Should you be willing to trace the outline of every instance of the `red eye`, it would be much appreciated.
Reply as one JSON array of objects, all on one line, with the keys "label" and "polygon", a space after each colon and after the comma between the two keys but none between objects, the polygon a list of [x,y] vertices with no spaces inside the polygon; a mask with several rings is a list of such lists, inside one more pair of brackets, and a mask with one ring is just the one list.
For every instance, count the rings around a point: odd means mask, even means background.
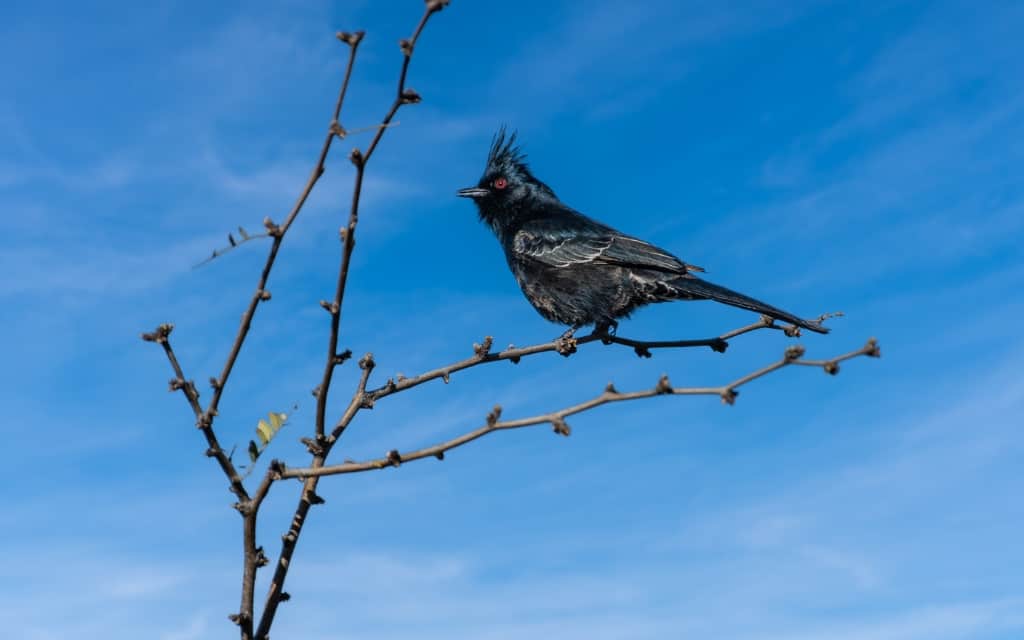
[{"label": "red eye", "polygon": [[503,177],[499,177],[494,180],[493,185],[495,188],[501,190],[507,187],[507,179]]}]

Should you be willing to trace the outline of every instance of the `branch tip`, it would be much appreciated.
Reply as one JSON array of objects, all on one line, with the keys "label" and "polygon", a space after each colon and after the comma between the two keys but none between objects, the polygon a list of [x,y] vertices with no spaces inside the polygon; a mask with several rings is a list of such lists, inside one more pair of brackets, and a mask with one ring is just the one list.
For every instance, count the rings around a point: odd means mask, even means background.
[{"label": "branch tip", "polygon": [[372,370],[375,366],[375,361],[372,353],[368,352],[359,360],[359,368],[362,370]]},{"label": "branch tip", "polygon": [[169,336],[172,332],[174,328],[174,325],[170,323],[165,323],[158,326],[154,331],[140,334],[143,341],[150,342],[154,342],[160,344],[166,344]]},{"label": "branch tip", "polygon": [[340,31],[336,33],[336,38],[340,41],[354,48],[358,46],[359,42],[363,39],[365,32],[360,30],[355,32],[348,32]]}]

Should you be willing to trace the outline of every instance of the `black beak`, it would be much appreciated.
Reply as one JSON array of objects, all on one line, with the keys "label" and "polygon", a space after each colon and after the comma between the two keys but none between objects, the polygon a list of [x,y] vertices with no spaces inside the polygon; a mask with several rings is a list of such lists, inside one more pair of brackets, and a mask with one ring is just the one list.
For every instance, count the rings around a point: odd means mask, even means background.
[{"label": "black beak", "polygon": [[487,196],[490,193],[488,189],[477,187],[471,187],[467,188],[461,189],[456,193],[457,196],[471,198],[479,198]]}]

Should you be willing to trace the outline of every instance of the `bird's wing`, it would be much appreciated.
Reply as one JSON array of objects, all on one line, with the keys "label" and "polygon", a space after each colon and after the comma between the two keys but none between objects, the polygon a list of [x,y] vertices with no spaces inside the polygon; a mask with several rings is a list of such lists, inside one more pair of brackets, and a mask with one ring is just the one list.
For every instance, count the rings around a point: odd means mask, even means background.
[{"label": "bird's wing", "polygon": [[616,234],[614,241],[598,260],[612,264],[648,269],[678,274],[683,274],[693,271],[703,272],[704,268],[694,265],[688,264],[668,252],[645,241],[629,236]]},{"label": "bird's wing", "polygon": [[671,254],[649,243],[620,233],[608,227],[586,220],[585,224],[567,224],[565,220],[558,221],[536,220],[527,223],[515,234],[512,245],[516,254],[558,267],[587,263],[605,264],[661,271],[676,274],[684,274],[690,271],[704,271],[700,267],[686,264]]},{"label": "bird's wing", "polygon": [[557,267],[565,267],[576,264],[590,263],[601,256],[614,243],[614,235],[552,224],[546,224],[538,221],[525,224],[514,236],[512,246],[515,254]]}]

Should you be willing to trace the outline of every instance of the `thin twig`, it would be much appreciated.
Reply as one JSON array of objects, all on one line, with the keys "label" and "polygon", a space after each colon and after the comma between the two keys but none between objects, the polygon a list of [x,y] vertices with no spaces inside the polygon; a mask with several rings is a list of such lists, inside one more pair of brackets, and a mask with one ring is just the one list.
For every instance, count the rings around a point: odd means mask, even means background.
[{"label": "thin twig", "polygon": [[170,391],[182,390],[196,418],[196,425],[202,432],[207,442],[206,455],[215,459],[228,479],[231,491],[237,496],[239,505],[247,501],[249,497],[238,472],[230,458],[222,449],[206,412],[204,412],[199,401],[199,393],[193,381],[186,378],[170,343],[169,337],[174,328],[173,324],[162,324],[152,332],[141,334],[144,341],[157,343],[162,346],[175,374],[169,385]]},{"label": "thin twig", "polygon": [[241,240],[235,240],[233,234],[228,233],[229,246],[213,250],[210,256],[192,266],[194,270],[211,262],[217,258],[246,243],[259,239],[272,237],[268,232],[254,234],[250,234],[242,227],[238,227],[241,236]]},{"label": "thin twig", "polygon": [[442,379],[447,382],[452,374],[478,365],[506,360],[516,364],[524,357],[540,353],[555,352],[567,355],[574,353],[579,346],[599,341],[605,344],[617,344],[632,347],[639,357],[651,357],[650,349],[667,348],[685,348],[706,346],[723,353],[728,346],[728,340],[737,336],[763,329],[781,330],[790,335],[800,335],[795,327],[777,325],[772,318],[763,315],[757,322],[726,332],[718,336],[704,339],[664,341],[642,341],[601,333],[594,333],[567,341],[560,339],[524,347],[510,346],[503,351],[491,352],[493,338],[487,336],[481,344],[474,344],[474,356],[414,376],[389,379],[384,385],[366,392],[371,402],[433,380]]},{"label": "thin twig", "polygon": [[363,462],[350,462],[329,466],[281,469],[278,477],[304,479],[368,471],[398,466],[404,463],[431,457],[443,459],[445,453],[496,431],[520,428],[550,423],[557,434],[569,435],[569,429],[565,419],[570,416],[590,410],[602,405],[663,395],[706,395],[719,396],[725,404],[733,404],[738,394],[738,388],[781,368],[792,365],[817,366],[832,374],[836,373],[840,362],[860,356],[880,357],[880,350],[876,341],[872,338],[861,348],[827,360],[801,360],[802,347],[790,347],[782,359],[726,384],[713,387],[672,387],[665,376],[652,388],[630,392],[619,392],[610,384],[603,392],[588,400],[559,410],[529,417],[503,421],[499,420],[501,410],[499,405],[489,414],[484,425],[450,440],[425,448],[405,453],[393,450],[383,457]]},{"label": "thin twig", "polygon": [[[395,98],[365,152],[354,149],[349,156],[356,169],[353,192],[347,225],[341,232],[343,247],[334,299],[330,303],[322,300],[321,304],[331,316],[331,327],[324,370],[320,383],[316,389],[317,405],[315,424],[315,439],[305,441],[313,455],[312,466],[323,465],[333,445],[366,401],[365,387],[373,367],[372,355],[361,360],[363,374],[360,384],[349,405],[329,437],[325,436],[326,403],[333,377],[333,370],[351,355],[350,351],[338,352],[338,344],[341,315],[359,215],[359,208],[365,167],[401,105],[419,103],[420,95],[405,86],[406,76],[417,40],[430,17],[448,4],[448,0],[427,0],[425,10],[411,37],[400,41],[403,59]],[[289,530],[282,538],[282,546],[255,635],[258,640],[265,640],[280,604],[287,597],[283,589],[294,550],[311,505],[323,502],[315,493],[318,478],[311,478],[306,481]],[[338,124],[338,131],[345,132]]]}]

